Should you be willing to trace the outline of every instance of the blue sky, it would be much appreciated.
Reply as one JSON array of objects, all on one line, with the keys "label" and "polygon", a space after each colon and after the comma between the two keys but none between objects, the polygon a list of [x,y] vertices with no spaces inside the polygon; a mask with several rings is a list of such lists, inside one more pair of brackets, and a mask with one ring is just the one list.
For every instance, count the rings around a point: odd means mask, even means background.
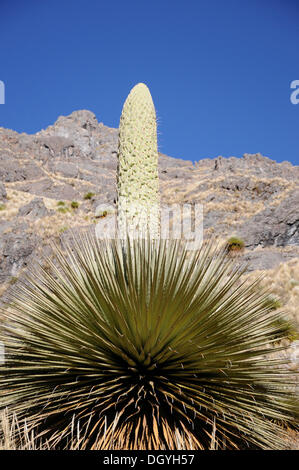
[{"label": "blue sky", "polygon": [[117,128],[123,103],[131,88],[139,81],[149,85],[156,107],[159,126],[159,150],[166,154],[195,161],[205,157],[228,156],[259,152],[278,161],[288,160],[299,165],[299,104],[295,105],[290,102],[290,82],[299,79],[299,6],[298,0],[98,0],[0,0],[0,78],[6,85],[6,103],[0,106],[0,125],[21,132],[33,133],[53,123],[59,115],[66,115],[77,109],[89,109],[95,113],[99,121]]}]

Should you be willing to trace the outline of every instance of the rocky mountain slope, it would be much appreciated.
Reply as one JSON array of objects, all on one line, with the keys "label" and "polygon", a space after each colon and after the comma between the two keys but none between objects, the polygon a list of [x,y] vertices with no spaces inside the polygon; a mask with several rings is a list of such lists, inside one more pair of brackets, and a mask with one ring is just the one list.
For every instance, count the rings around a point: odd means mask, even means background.
[{"label": "rocky mountain slope", "polygon": [[[75,111],[69,116],[61,116],[54,125],[33,135],[21,134],[0,127],[0,295],[17,281],[33,258],[47,252],[52,239],[59,239],[67,234],[69,229],[75,227],[89,227],[98,222],[96,208],[101,203],[115,204],[116,196],[117,143],[118,131],[99,123],[92,111]],[[266,280],[283,299],[291,316],[299,320],[299,168],[285,162],[279,164],[259,154],[246,154],[241,158],[228,158],[204,159],[194,163],[160,154],[159,163],[161,198],[163,204],[199,202],[203,204],[204,218],[204,237],[208,238],[212,233],[224,242],[231,236],[235,235],[243,239],[246,248],[241,258],[248,263],[249,271],[266,270]]]}]

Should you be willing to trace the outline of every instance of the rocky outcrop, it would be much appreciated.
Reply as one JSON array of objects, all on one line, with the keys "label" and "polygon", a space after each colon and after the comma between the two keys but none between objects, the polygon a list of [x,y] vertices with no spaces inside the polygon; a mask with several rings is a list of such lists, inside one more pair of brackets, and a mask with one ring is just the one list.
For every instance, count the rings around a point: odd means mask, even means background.
[{"label": "rocky outcrop", "polygon": [[35,218],[33,219],[41,218],[45,216],[50,214],[50,213],[45,206],[42,198],[35,198],[29,203],[21,207],[18,212],[18,216],[24,217]]},{"label": "rocky outcrop", "polygon": [[26,267],[28,262],[37,247],[37,243],[40,237],[35,234],[27,233],[28,225],[24,223],[17,224],[0,224],[0,283],[5,282],[11,279],[11,277],[17,277],[19,274],[22,268]]},{"label": "rocky outcrop", "polygon": [[[50,233],[57,238],[64,236],[75,226],[94,227],[99,221],[102,204],[108,204],[115,208],[118,131],[99,123],[91,111],[74,111],[70,116],[62,116],[52,125],[34,135],[20,134],[11,130],[0,128],[0,201],[2,205],[0,213],[0,282],[5,283],[18,274],[34,256],[38,245],[45,252]],[[202,159],[195,163],[159,153],[159,177],[162,204],[181,203],[203,203],[204,220],[204,237],[215,235],[224,240],[233,235],[240,236],[244,241],[246,249],[242,259],[249,264],[249,269],[270,269],[299,255],[299,203],[298,192],[299,168],[287,162],[277,163],[259,154],[246,154],[241,158],[232,157],[226,158],[222,157]],[[101,219],[100,230],[110,221]]]},{"label": "rocky outcrop", "polygon": [[251,199],[258,199],[267,200],[271,198],[283,190],[288,186],[282,182],[270,180],[271,181],[256,180],[258,181],[253,180],[249,177],[235,176],[229,176],[220,181],[220,186],[226,193],[226,191],[239,193],[242,198]]},{"label": "rocky outcrop", "polygon": [[264,156],[259,153],[253,154],[245,153],[242,158],[231,157],[227,158],[220,156],[213,160],[204,159],[195,164],[200,167],[205,166],[208,161],[210,166],[214,170],[215,174],[225,174],[229,173],[234,174],[241,173],[239,174],[253,175],[260,178],[276,178],[276,177],[293,180],[295,178],[299,179],[299,167],[294,167],[290,162],[286,161],[278,163],[265,156]]},{"label": "rocky outcrop", "polygon": [[16,158],[9,153],[0,155],[0,177],[1,181],[7,183],[11,182],[15,182],[27,180],[32,180],[40,177],[44,175],[44,172],[32,161],[21,159]]},{"label": "rocky outcrop", "polygon": [[249,223],[245,223],[240,230],[240,233],[244,240],[247,247],[253,248],[259,246],[265,247],[268,246],[290,246],[294,245],[299,246],[299,190],[292,193],[277,206],[275,207],[270,207],[252,217]]}]

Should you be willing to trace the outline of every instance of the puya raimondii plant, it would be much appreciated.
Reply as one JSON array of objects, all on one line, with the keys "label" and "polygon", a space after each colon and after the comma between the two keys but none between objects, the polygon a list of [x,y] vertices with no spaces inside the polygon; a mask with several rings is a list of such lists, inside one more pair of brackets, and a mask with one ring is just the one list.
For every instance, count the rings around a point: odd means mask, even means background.
[{"label": "puya raimondii plant", "polygon": [[49,261],[51,270],[39,267],[28,276],[26,283],[17,285],[12,304],[4,311],[5,321],[1,339],[5,343],[6,361],[1,367],[0,382],[1,405],[17,415],[20,423],[26,423],[26,428],[45,438],[50,448],[69,448],[74,428],[82,432],[76,446],[83,449],[210,449],[212,439],[218,449],[241,449],[245,448],[278,449],[284,447],[285,431],[280,423],[294,423],[298,412],[294,391],[294,377],[283,360],[274,355],[281,348],[268,346],[284,336],[284,324],[278,321],[280,314],[267,307],[266,296],[255,282],[249,287],[240,283],[241,272],[234,268],[233,260],[208,245],[188,254],[180,242],[161,240],[133,240],[124,244],[116,240],[110,242],[82,236],[63,250],[56,246],[54,260]]},{"label": "puya raimondii plant", "polygon": [[155,107],[148,87],[144,83],[139,83],[132,89],[125,102],[120,119],[119,130],[118,169],[118,227],[121,238],[125,238],[128,234],[132,236],[134,232],[145,237],[149,233],[151,238],[157,238],[159,234],[159,190],[158,167],[157,128]]},{"label": "puya raimondii plant", "polygon": [[[258,282],[244,284],[241,278],[243,271],[235,267],[234,260],[211,243],[196,251],[188,252],[183,242],[158,239],[158,218],[148,219],[149,208],[158,205],[158,188],[155,114],[149,92],[145,85],[139,84],[131,92],[124,106],[120,128],[118,188],[119,192],[119,226],[126,222],[123,218],[140,219],[138,229],[151,235],[133,240],[99,240],[93,235],[78,235],[63,247],[55,245],[52,258],[31,268],[25,281],[15,285],[10,305],[2,310],[4,320],[0,338],[5,346],[5,363],[0,366],[0,406],[17,416],[19,425],[45,442],[49,448],[112,449],[242,449],[247,448],[276,449],[285,448],[285,426],[295,424],[298,414],[294,374],[288,367],[287,360],[278,354],[283,348],[276,343],[288,335],[286,323],[280,321],[280,312],[267,304],[268,292],[263,292]],[[125,202],[134,202],[136,198],[142,202],[141,207],[130,208]]]}]

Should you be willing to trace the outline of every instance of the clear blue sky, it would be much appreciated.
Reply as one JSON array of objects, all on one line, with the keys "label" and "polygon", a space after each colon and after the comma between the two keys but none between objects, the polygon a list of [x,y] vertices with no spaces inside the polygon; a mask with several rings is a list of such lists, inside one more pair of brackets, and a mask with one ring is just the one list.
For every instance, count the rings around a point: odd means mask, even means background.
[{"label": "clear blue sky", "polygon": [[89,109],[95,113],[99,121],[117,128],[123,103],[132,86],[143,81],[149,86],[155,103],[159,124],[159,149],[166,154],[195,161],[207,157],[226,156],[260,152],[278,161],[288,160],[299,165],[299,104],[293,105],[290,100],[290,82],[299,79],[299,0],[87,0],[0,0],[0,79],[6,84],[6,103],[0,106],[0,126],[29,133],[33,133],[53,123],[59,115],[66,115],[77,109]]}]

